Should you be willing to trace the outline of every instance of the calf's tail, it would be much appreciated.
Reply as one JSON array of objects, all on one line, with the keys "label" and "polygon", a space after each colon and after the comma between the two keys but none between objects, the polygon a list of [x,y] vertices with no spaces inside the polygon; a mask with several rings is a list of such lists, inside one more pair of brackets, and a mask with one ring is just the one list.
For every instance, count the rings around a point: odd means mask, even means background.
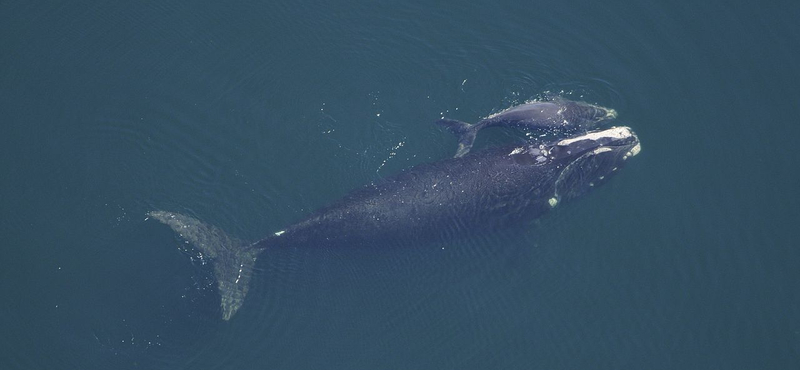
[{"label": "calf's tail", "polygon": [[473,146],[479,126],[456,120],[443,118],[435,122],[438,125],[444,127],[452,133],[458,138],[458,148],[454,157],[458,158],[467,154]]}]

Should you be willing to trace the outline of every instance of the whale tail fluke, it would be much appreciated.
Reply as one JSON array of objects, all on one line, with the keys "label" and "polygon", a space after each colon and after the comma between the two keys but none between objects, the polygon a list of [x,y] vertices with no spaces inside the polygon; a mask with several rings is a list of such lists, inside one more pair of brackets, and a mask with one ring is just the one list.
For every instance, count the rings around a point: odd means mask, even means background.
[{"label": "whale tail fluke", "polygon": [[458,158],[467,154],[473,146],[479,126],[452,119],[443,118],[435,122],[438,125],[444,127],[458,137],[458,148],[454,157]]},{"label": "whale tail fluke", "polygon": [[186,241],[192,244],[207,258],[211,260],[215,277],[218,283],[218,288],[221,299],[222,318],[228,321],[241,306],[248,291],[251,278],[257,255],[262,250],[253,248],[250,244],[229,236],[221,230],[213,226],[205,224],[194,218],[177,213],[161,211],[153,211],[148,213],[149,216],[169,226]]}]

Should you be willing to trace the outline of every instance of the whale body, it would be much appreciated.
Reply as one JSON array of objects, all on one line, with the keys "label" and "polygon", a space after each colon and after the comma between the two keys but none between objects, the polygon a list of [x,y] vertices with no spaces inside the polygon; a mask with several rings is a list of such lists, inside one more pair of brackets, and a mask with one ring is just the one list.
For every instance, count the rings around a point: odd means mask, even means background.
[{"label": "whale body", "polygon": [[338,201],[313,213],[304,219],[253,243],[244,242],[228,235],[221,230],[189,216],[165,211],[152,211],[147,215],[168,225],[183,238],[190,242],[212,262],[219,289],[223,319],[228,321],[241,306],[247,293],[256,258],[273,248],[412,245],[500,229],[542,216],[562,202],[572,199],[605,182],[624,165],[627,159],[637,154],[641,147],[637,137],[629,127],[614,127],[547,143],[528,143],[524,145],[495,147],[467,155],[415,166],[351,192]]},{"label": "whale body", "polygon": [[436,124],[445,128],[458,137],[458,148],[454,157],[460,157],[466,155],[472,148],[478,131],[488,127],[509,127],[558,133],[567,135],[595,128],[601,122],[616,118],[617,114],[616,110],[583,102],[573,101],[562,98],[558,98],[548,101],[532,102],[515,106],[490,116],[474,124],[446,118],[439,119]]}]

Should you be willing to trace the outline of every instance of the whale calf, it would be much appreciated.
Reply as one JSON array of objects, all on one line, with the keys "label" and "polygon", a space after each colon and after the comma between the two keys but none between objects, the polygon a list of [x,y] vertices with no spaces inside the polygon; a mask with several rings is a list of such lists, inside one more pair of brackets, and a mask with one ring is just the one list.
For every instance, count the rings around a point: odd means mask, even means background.
[{"label": "whale calf", "polygon": [[444,127],[458,137],[458,147],[455,157],[465,156],[472,148],[478,131],[485,128],[499,126],[514,127],[529,130],[545,130],[568,134],[583,130],[592,129],[600,122],[618,117],[617,112],[613,109],[603,107],[583,102],[573,101],[562,98],[558,98],[550,101],[534,102],[518,105],[488,117],[475,124],[444,118],[437,120],[436,124]]},{"label": "whale calf", "polygon": [[192,217],[165,211],[152,211],[147,215],[169,226],[184,239],[193,244],[212,264],[221,300],[222,319],[229,320],[243,304],[257,257],[275,248],[298,247],[328,247],[412,245],[500,229],[542,216],[560,203],[574,198],[607,181],[633,156],[637,155],[641,148],[638,138],[629,127],[613,127],[555,141],[489,148],[469,155],[415,166],[351,192],[336,202],[315,212],[304,219],[253,243],[244,242]]}]

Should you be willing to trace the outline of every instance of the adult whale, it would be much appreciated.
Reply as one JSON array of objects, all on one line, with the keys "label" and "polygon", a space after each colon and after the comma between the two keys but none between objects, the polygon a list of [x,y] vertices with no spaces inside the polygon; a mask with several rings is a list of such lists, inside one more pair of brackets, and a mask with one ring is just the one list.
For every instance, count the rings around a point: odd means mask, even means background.
[{"label": "adult whale", "polygon": [[150,216],[168,225],[183,238],[192,243],[212,262],[219,289],[223,319],[228,321],[241,306],[247,293],[256,257],[262,252],[274,248],[297,247],[326,247],[364,245],[413,244],[445,239],[453,235],[460,235],[501,228],[541,216],[559,203],[576,197],[607,180],[625,163],[626,159],[637,154],[641,148],[637,136],[627,127],[615,127],[547,143],[492,148],[469,155],[416,166],[351,192],[335,203],[317,211],[305,219],[254,243],[247,243],[229,236],[216,227],[205,224],[194,218],[176,213],[161,211],[148,212]]},{"label": "adult whale", "polygon": [[471,150],[479,130],[489,127],[514,127],[529,130],[549,131],[564,134],[573,134],[581,130],[585,131],[596,127],[600,122],[616,118],[617,114],[616,110],[583,102],[573,101],[562,98],[555,98],[549,101],[540,101],[521,104],[492,115],[474,124],[464,122],[452,119],[442,118],[436,121],[436,124],[444,127],[458,137],[458,148],[454,157],[460,157],[465,155]]}]

